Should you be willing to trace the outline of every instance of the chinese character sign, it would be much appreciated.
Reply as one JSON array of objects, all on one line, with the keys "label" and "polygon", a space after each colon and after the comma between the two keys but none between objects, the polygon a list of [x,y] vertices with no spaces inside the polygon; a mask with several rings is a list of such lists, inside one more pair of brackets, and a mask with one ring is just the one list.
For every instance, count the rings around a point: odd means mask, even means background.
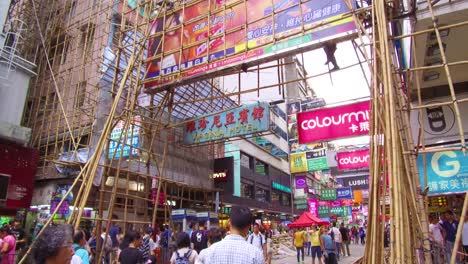
[{"label": "chinese character sign", "polygon": [[290,157],[290,167],[291,173],[295,173],[306,172],[308,163],[307,165],[306,153],[299,153],[295,154],[291,154]]},{"label": "chinese character sign", "polygon": [[[442,194],[451,193],[468,192],[468,156],[464,156],[461,151],[444,151],[434,153],[426,154],[426,168],[427,182],[429,189],[428,194]],[[423,155],[418,155],[418,165],[422,188],[423,190],[425,188],[424,183],[424,178]]]},{"label": "chinese character sign", "polygon": [[[204,1],[184,1],[167,15],[159,17],[151,22],[151,38],[149,39],[147,55],[150,59],[147,65],[148,69],[147,80],[147,88],[198,75],[206,75],[211,72],[243,63],[248,60],[252,60],[282,52],[300,45],[313,44],[323,38],[355,30],[355,25],[351,17],[342,18],[341,15],[351,10],[344,0],[337,0],[329,1],[315,0],[303,2],[299,5],[299,0],[252,0],[246,1],[224,0],[206,0]],[[330,20],[334,22],[320,27],[320,23]],[[274,43],[274,39],[283,40]],[[302,30],[308,31],[305,35]]]},{"label": "chinese character sign", "polygon": [[187,144],[201,143],[210,141],[263,132],[269,130],[270,126],[270,113],[269,104],[261,101],[260,103],[242,106],[233,110],[226,111],[218,114],[208,116],[204,116],[191,121],[186,124],[184,130],[184,142]]},{"label": "chinese character sign", "polygon": [[338,169],[343,170],[353,169],[368,168],[369,166],[369,160],[370,154],[369,149],[365,149],[367,150],[363,150],[348,152],[343,152],[337,153]]},{"label": "chinese character sign", "polygon": [[[140,126],[141,122],[140,120],[140,116],[136,116],[133,121],[133,124],[129,124],[127,129],[125,129],[125,122],[121,120],[117,124],[113,129],[111,133],[109,144],[108,158],[111,159],[114,157],[114,159],[118,159],[121,157],[125,157],[134,156],[138,155],[139,140]],[[126,139],[125,144],[123,143]]]},{"label": "chinese character sign", "polygon": [[322,189],[321,192],[321,200],[333,201],[336,200],[337,196],[336,193],[336,189]]},{"label": "chinese character sign", "polygon": [[370,129],[369,125],[370,113],[370,102],[366,101],[353,104],[316,110],[314,111],[298,113],[297,118],[299,141],[300,144],[334,139],[348,137],[367,135]]},{"label": "chinese character sign", "polygon": [[349,187],[344,187],[342,188],[337,188],[336,190],[337,196],[336,194],[337,199],[352,199],[353,197],[353,192],[351,188]]},{"label": "chinese character sign", "polygon": [[318,210],[319,217],[323,218],[324,217],[329,217],[329,207],[327,206],[320,206],[319,205]]},{"label": "chinese character sign", "polygon": [[319,216],[318,209],[318,201],[315,199],[308,199],[308,207],[309,211],[312,215],[317,217]]},{"label": "chinese character sign", "polygon": [[340,216],[344,216],[344,208],[341,206],[337,207],[331,207],[330,210],[330,214],[333,215]]}]

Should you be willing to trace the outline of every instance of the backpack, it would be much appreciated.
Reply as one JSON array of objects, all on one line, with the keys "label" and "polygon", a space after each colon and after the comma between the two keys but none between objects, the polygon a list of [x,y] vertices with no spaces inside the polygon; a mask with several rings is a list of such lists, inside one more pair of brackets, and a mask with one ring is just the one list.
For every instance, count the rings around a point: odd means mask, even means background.
[{"label": "backpack", "polygon": [[[253,243],[254,235],[255,234],[251,234],[250,237],[250,244],[252,244]],[[263,236],[260,234],[259,233],[260,239],[260,243],[262,247],[263,245]]]},{"label": "backpack", "polygon": [[178,251],[174,252],[176,253],[176,258],[175,263],[178,264],[190,264],[189,258],[192,252],[193,251],[189,249],[183,256],[180,256]]}]

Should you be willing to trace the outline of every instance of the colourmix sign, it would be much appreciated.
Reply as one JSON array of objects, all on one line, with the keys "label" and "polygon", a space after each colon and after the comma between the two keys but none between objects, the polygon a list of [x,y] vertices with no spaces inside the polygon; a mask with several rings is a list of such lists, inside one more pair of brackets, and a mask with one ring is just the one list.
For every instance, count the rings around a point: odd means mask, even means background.
[{"label": "colourmix sign", "polygon": [[247,1],[227,0],[208,0],[202,1],[188,0],[179,5],[175,6],[174,11],[159,17],[151,23],[151,37],[148,44],[148,70],[146,86],[148,88],[166,84],[186,78],[198,76],[250,61],[256,61],[280,53],[292,50],[300,45],[310,45],[318,43],[321,39],[342,36],[356,29],[352,16],[341,16],[355,8],[355,1],[343,0],[332,0],[328,1],[318,0],[301,1],[297,0],[251,0]]},{"label": "colourmix sign", "polygon": [[343,170],[366,168],[370,167],[369,166],[369,160],[370,154],[369,149],[365,149],[367,150],[363,150],[348,152],[343,152],[337,153],[337,159],[338,169]]},{"label": "colourmix sign", "polygon": [[366,101],[353,104],[316,110],[314,111],[297,113],[298,138],[300,144],[336,139],[341,138],[365,135],[369,134],[370,126],[369,122],[370,116],[370,101]]},{"label": "colourmix sign", "polygon": [[262,132],[269,130],[270,126],[270,111],[269,104],[264,102],[260,102],[256,104],[246,105],[235,109],[212,115],[200,117],[187,123],[186,123],[184,131],[184,143],[188,144],[201,143],[216,140]]}]

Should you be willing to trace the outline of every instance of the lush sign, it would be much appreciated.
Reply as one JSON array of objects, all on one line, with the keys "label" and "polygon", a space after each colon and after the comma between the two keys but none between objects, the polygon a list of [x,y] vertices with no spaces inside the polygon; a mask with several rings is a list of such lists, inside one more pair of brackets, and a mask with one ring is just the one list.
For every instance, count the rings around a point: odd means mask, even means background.
[{"label": "lush sign", "polygon": [[337,199],[337,196],[336,189],[322,189],[321,192],[321,200],[332,201]]},{"label": "lush sign", "polygon": [[187,144],[201,143],[210,141],[263,132],[269,130],[270,126],[270,113],[269,104],[261,101],[260,103],[242,106],[238,108],[213,115],[200,117],[187,123],[184,130],[184,142]]},{"label": "lush sign", "polygon": [[291,193],[291,189],[288,187],[273,181],[272,184],[272,188],[283,192],[290,193]]},{"label": "lush sign", "polygon": [[370,102],[366,101],[348,105],[322,109],[297,114],[297,119],[299,142],[301,144],[347,137],[359,136],[368,134],[370,129],[369,123],[370,115]]},{"label": "lush sign", "polygon": [[[314,0],[300,3],[296,0],[292,1],[274,0],[255,0],[243,1],[227,0],[223,1],[215,0],[204,1],[184,1],[168,14],[157,18],[152,22],[147,54],[148,58],[147,88],[180,80],[186,78],[203,75],[236,65],[266,57],[293,49],[299,46],[310,45],[326,38],[355,29],[355,25],[352,17],[341,17],[350,10],[345,0],[337,0],[325,2],[321,0]],[[324,25],[320,25],[330,21],[334,22]]]},{"label": "lush sign", "polygon": [[[434,153],[426,154],[426,165],[427,185],[429,188],[428,194],[442,194],[451,193],[468,192],[468,156],[464,156],[461,151],[444,151]],[[418,155],[418,165],[422,188],[425,189],[424,180],[424,176],[423,155]]]},{"label": "lush sign", "polygon": [[363,150],[348,152],[343,152],[337,153],[337,159],[338,169],[343,170],[353,169],[368,168],[369,166],[369,160],[370,154],[369,149],[365,149],[367,150]]},{"label": "lush sign", "polygon": [[344,187],[349,187],[353,190],[368,190],[369,188],[369,175],[358,175],[360,176],[341,177],[337,177],[337,181]]}]

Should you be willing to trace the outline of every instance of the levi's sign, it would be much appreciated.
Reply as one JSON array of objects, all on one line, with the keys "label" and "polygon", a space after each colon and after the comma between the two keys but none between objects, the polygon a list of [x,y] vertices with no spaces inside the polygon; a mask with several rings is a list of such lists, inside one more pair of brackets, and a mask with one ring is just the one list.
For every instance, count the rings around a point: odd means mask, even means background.
[{"label": "levi's sign", "polygon": [[368,168],[369,166],[369,158],[370,154],[369,149],[365,149],[367,150],[362,150],[350,152],[345,152],[337,153],[338,167],[338,169],[342,170],[353,169]]},{"label": "levi's sign", "polygon": [[269,104],[264,102],[261,102],[249,105],[245,105],[235,109],[212,115],[199,117],[195,120],[190,121],[185,125],[184,134],[184,143],[189,144],[200,143],[239,136],[263,132],[269,130],[270,126],[270,113]]},{"label": "levi's sign", "polygon": [[304,144],[314,142],[354,136],[367,135],[370,129],[369,121],[370,117],[370,101],[366,101],[353,104],[323,109],[307,112],[298,113],[297,118],[299,141],[300,144]]}]

